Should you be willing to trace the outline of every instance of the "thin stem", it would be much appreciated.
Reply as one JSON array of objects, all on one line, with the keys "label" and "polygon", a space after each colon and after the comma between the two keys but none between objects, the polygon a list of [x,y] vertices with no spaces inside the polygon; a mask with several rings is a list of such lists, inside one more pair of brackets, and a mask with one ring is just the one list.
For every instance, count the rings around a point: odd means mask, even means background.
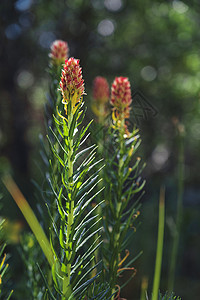
[{"label": "thin stem", "polygon": [[[70,235],[72,227],[74,220],[74,200],[72,199],[71,188],[71,187],[73,183],[73,163],[72,159],[73,151],[73,134],[72,136],[69,140],[69,148],[67,162],[68,160],[68,174],[69,190],[70,192],[68,193],[69,203],[65,203],[68,210],[67,230],[66,239],[66,246],[67,250],[66,261],[67,259],[66,272],[67,274],[63,281],[63,295],[62,299],[68,299],[71,293],[70,281],[71,267],[72,246],[72,241],[71,243]],[[73,117],[73,113],[71,109],[68,118],[68,128],[70,129],[71,124]]]},{"label": "thin stem", "polygon": [[152,300],[157,300],[158,298],[159,289],[161,272],[162,261],[163,249],[164,233],[165,213],[165,193],[164,188],[161,188],[160,194],[159,207],[159,214],[158,233],[157,247],[156,258],[155,269],[153,287]]},{"label": "thin stem", "polygon": [[179,123],[179,129],[178,127],[179,133],[179,138],[178,136],[179,142],[179,150],[178,171],[178,193],[177,204],[176,225],[176,229],[174,233],[173,240],[172,250],[171,255],[171,260],[169,272],[168,290],[172,293],[174,286],[175,275],[177,256],[179,243],[180,235],[181,223],[182,219],[183,201],[184,181],[184,130]]},{"label": "thin stem", "polygon": [[[120,235],[121,217],[120,210],[121,212],[122,200],[122,188],[123,190],[122,183],[122,179],[123,173],[122,175],[123,160],[124,140],[124,118],[122,117],[121,127],[119,129],[119,151],[120,155],[118,173],[118,193],[116,209],[116,220],[117,218],[116,224],[113,229],[114,231],[114,236],[113,240],[115,245],[110,245],[115,248],[113,249],[117,249],[115,257],[113,257],[110,269],[110,277],[112,278],[111,282],[112,294],[116,293],[115,292],[115,288],[116,284],[117,276],[118,265],[120,248],[119,241]],[[113,295],[112,300],[115,296]]]}]

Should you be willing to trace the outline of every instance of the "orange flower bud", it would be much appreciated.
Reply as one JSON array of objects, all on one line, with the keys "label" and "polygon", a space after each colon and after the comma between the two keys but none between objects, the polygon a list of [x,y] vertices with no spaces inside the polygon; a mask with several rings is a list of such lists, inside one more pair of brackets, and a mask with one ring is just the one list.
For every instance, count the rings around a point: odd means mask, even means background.
[{"label": "orange flower bud", "polygon": [[69,50],[67,42],[65,42],[61,40],[56,40],[52,43],[51,47],[51,51],[49,55],[52,61],[52,64],[57,65],[59,65],[63,64],[68,57],[68,54]]},{"label": "orange flower bud", "polygon": [[106,78],[99,76],[98,76],[94,79],[93,84],[93,99],[98,102],[101,103],[107,103],[109,98],[109,86],[107,81]]},{"label": "orange flower bud", "polygon": [[117,116],[122,116],[123,114],[123,118],[127,118],[129,117],[130,107],[129,107],[132,101],[131,96],[130,82],[129,81],[127,77],[116,77],[112,85],[111,90],[111,98],[110,102],[116,112]]},{"label": "orange flower bud", "polygon": [[[68,58],[70,59],[66,60],[63,68],[62,73],[60,84],[60,89],[63,97],[63,101],[62,102],[66,105],[71,101],[72,103],[72,108],[75,108],[76,104],[81,101],[81,99],[84,93],[84,82],[82,78],[82,69],[79,64],[79,60],[74,58]],[[66,110],[66,106],[65,107]]]}]

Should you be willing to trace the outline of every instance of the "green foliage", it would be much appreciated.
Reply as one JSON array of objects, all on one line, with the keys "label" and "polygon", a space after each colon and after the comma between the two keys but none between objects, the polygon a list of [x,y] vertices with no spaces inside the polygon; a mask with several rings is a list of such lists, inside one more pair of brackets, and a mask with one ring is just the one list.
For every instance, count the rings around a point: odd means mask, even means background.
[{"label": "green foliage", "polygon": [[94,282],[94,284],[89,287],[87,291],[86,298],[88,300],[106,300],[110,299],[109,294],[110,290],[110,286],[108,284],[104,283],[98,283]]},{"label": "green foliage", "polygon": [[52,275],[57,292],[66,297],[72,299],[78,295],[80,297],[84,296],[85,291],[95,278],[90,278],[91,272],[98,265],[92,265],[94,251],[102,243],[98,240],[90,244],[91,239],[101,230],[100,226],[97,230],[95,226],[99,221],[94,214],[97,206],[91,209],[91,204],[100,191],[94,193],[96,187],[99,181],[98,176],[98,172],[93,173],[94,168],[99,162],[94,161],[95,157],[95,146],[91,146],[87,148],[81,149],[86,137],[86,133],[88,126],[85,127],[81,126],[84,117],[83,108],[83,102],[77,105],[76,113],[58,117],[60,118],[54,118],[56,127],[59,135],[52,131],[53,136],[57,142],[53,144],[50,137],[48,138],[51,151],[56,158],[57,168],[57,174],[53,173],[54,166],[51,160],[49,161],[51,168],[49,180],[56,203],[59,216],[55,219],[51,218],[53,223],[51,228],[54,228],[54,235],[51,231],[51,243],[55,258],[55,262],[52,271]]},{"label": "green foliage", "polygon": [[144,166],[140,167],[140,158],[135,158],[135,156],[141,141],[137,129],[133,129],[132,133],[125,134],[123,127],[118,130],[114,130],[110,135],[110,145],[108,146],[105,160],[104,177],[104,181],[106,186],[105,191],[105,205],[103,209],[104,238],[103,251],[104,265],[106,273],[105,277],[110,284],[113,292],[118,281],[117,279],[126,270],[130,272],[130,276],[129,280],[134,276],[136,270],[131,266],[141,253],[127,262],[126,259],[129,255],[129,251],[127,249],[132,235],[136,230],[134,223],[139,215],[139,211],[140,205],[139,201],[143,193],[142,192],[145,182],[141,178],[141,172]]},{"label": "green foliage", "polygon": [[49,272],[49,269],[46,263],[45,257],[41,254],[41,250],[35,237],[32,233],[25,232],[21,238],[21,243],[20,252],[25,268],[24,272],[24,276],[26,284],[26,288],[24,288],[24,283],[23,281],[23,286],[20,288],[23,290],[24,296],[28,299],[33,300],[37,299],[40,300],[44,299],[45,291],[45,286],[40,273],[38,270],[38,264],[43,270],[43,272]]},{"label": "green foliage", "polygon": [[[6,277],[6,273],[8,268],[8,264],[6,262],[6,253],[4,252],[6,245],[7,244],[2,244],[0,248],[0,297],[6,300],[9,300],[12,294],[13,294],[13,289],[11,292],[7,292],[6,284],[3,282],[8,280],[4,277]],[[5,220],[0,220],[0,234],[1,234],[4,221]]]},{"label": "green foliage", "polygon": [[159,293],[159,300],[181,300],[181,298],[174,295],[174,293],[169,293],[167,291],[163,297],[161,293]]},{"label": "green foliage", "polygon": [[[133,75],[137,87],[145,93],[150,101],[160,109],[160,117],[151,121],[151,126],[147,126],[143,132],[147,147],[143,150],[152,160],[152,168],[149,172],[159,172],[154,165],[152,153],[156,143],[164,141],[169,148],[169,156],[173,151],[171,121],[172,116],[177,115],[185,120],[188,126],[188,142],[187,147],[194,147],[192,158],[196,162],[192,172],[186,172],[198,180],[198,147],[199,132],[198,127],[199,106],[196,100],[199,89],[199,80],[198,76],[199,64],[199,31],[196,27],[199,7],[195,0],[188,4],[178,1],[172,1],[168,3],[145,1],[145,5],[139,1],[122,1],[122,7],[114,11],[105,4],[111,1],[50,1],[42,0],[25,12],[13,8],[13,19],[4,18],[5,34],[10,24],[20,24],[22,40],[25,33],[30,48],[30,58],[36,53],[36,40],[44,47],[44,41],[49,40],[54,33],[59,34],[62,39],[68,37],[76,53],[87,67],[87,81],[90,82],[97,71],[103,74],[108,73],[110,77],[117,73],[126,74],[132,81]],[[97,213],[100,204],[88,215],[92,201],[99,202],[96,192],[103,184],[98,182],[96,167],[88,168],[88,163],[94,164],[95,148],[83,149],[83,145],[79,140],[80,128],[77,134],[75,123],[70,125],[71,131],[67,133],[68,123],[58,117],[56,107],[61,111],[61,98],[57,90],[59,79],[59,70],[52,70],[51,77],[47,130],[50,148],[50,152],[42,154],[47,167],[43,170],[51,185],[44,184],[40,188],[43,192],[43,197],[48,206],[50,218],[42,215],[42,224],[47,230],[50,226],[52,245],[57,259],[54,265],[53,272],[54,281],[58,289],[62,289],[62,282],[68,262],[72,263],[71,253],[77,248],[70,248],[73,241],[72,235],[66,228],[69,224],[68,219],[74,222],[77,217],[78,234],[70,224],[76,243],[79,238],[90,235],[91,224],[97,222],[93,231],[94,235],[84,243],[95,248],[99,241],[95,243],[96,226],[99,228]],[[131,233],[135,231],[135,222],[140,206],[138,198],[137,178],[140,178],[138,160],[132,164],[131,160],[126,163],[127,152],[118,148],[122,147],[117,139],[118,133],[113,132],[110,137],[111,141],[109,147],[112,154],[107,156],[104,175],[106,188],[105,197],[106,203],[103,209],[105,232],[104,264],[106,271],[106,277],[116,281],[109,275],[109,265],[113,264],[116,277],[123,271],[118,272],[120,260],[119,254],[124,257]],[[33,58],[34,66],[28,65],[30,72],[35,78],[33,88],[28,92],[20,83],[21,70],[26,69],[27,65],[22,64],[27,61],[27,51],[24,43],[20,43],[24,48],[9,46],[19,39],[6,41],[4,45],[8,60],[2,61],[4,78],[8,78],[7,82],[3,80],[2,87],[14,87],[11,94],[17,95],[17,89],[29,99],[35,108],[38,102],[41,108],[43,94],[40,89],[44,84],[40,79],[38,70],[44,70],[45,59]],[[19,136],[16,131],[20,126],[12,126],[17,129],[12,132],[11,140],[5,138],[7,132],[11,132],[9,126],[4,125],[2,129],[4,153],[7,147],[22,150],[13,152],[23,162],[27,160],[24,151],[24,143],[20,143],[20,139],[14,138]],[[99,31],[100,21],[108,19],[113,24],[114,32],[109,36],[103,36]],[[21,109],[16,101],[9,101],[9,92],[4,93],[5,103],[11,103],[13,115]],[[71,155],[71,163],[67,158],[70,152],[70,141],[73,135],[73,148],[76,158]],[[109,248],[115,240],[119,240],[113,258]],[[50,291],[52,287],[45,276],[49,271],[42,267],[41,268]],[[128,262],[124,261],[122,268],[131,267],[134,259]],[[82,196],[88,205],[82,213],[81,209],[84,205],[80,200]],[[22,121],[22,113],[17,115],[23,128],[27,128]],[[6,111],[3,106],[1,119],[5,121]],[[43,32],[47,24],[51,24],[50,32]],[[13,54],[17,64],[12,64],[10,58]],[[83,257],[84,244],[78,250]],[[32,134],[26,134],[32,138],[28,141],[34,145]],[[16,57],[17,49],[20,49],[20,59]],[[54,297],[56,292],[49,296],[46,293],[45,298]],[[172,158],[169,162],[169,169],[173,166]],[[144,70],[150,66],[150,74]],[[30,25],[34,16],[34,27]],[[34,33],[41,35],[37,40]],[[137,192],[134,197],[132,201],[132,192]],[[153,235],[149,234],[150,245]],[[12,147],[18,142],[19,147]],[[86,164],[79,166],[86,159]],[[90,55],[85,59],[89,49]],[[23,25],[24,16],[27,22]],[[13,5],[7,4],[6,9]],[[51,118],[53,112],[55,120]],[[37,119],[33,113],[33,120]],[[69,173],[73,169],[73,176]],[[74,200],[74,207],[70,206]],[[133,166],[132,172],[128,169]],[[29,25],[31,30],[28,35]],[[42,38],[45,33],[47,38]],[[127,144],[126,149],[130,150]],[[152,74],[156,76],[152,79]]]}]

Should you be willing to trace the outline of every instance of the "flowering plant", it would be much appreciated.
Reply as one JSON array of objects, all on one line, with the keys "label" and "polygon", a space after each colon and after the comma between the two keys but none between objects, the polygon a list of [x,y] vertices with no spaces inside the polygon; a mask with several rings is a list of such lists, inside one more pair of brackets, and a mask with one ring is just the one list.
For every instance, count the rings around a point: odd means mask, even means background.
[{"label": "flowering plant", "polygon": [[[41,137],[43,168],[45,183],[42,188],[37,184],[47,207],[48,215],[43,211],[42,227],[29,205],[13,181],[9,178],[4,180],[5,184],[23,213],[35,236],[25,236],[23,247],[24,253],[33,248],[25,258],[27,269],[32,270],[28,274],[30,291],[32,299],[91,300],[122,300],[121,291],[130,279],[136,275],[135,261],[141,254],[128,249],[131,236],[136,232],[137,219],[140,215],[141,199],[145,182],[142,178],[141,173],[145,165],[141,163],[141,158],[135,155],[141,143],[138,128],[130,126],[129,121],[132,101],[130,83],[127,77],[116,77],[112,85],[110,93],[107,80],[101,76],[96,77],[93,83],[93,101],[92,108],[97,117],[97,121],[105,133],[105,137],[101,134],[96,136],[97,146],[92,144],[86,146],[90,136],[89,132],[92,121],[85,125],[85,113],[84,103],[85,87],[79,60],[72,57],[68,58],[68,46],[66,42],[58,40],[51,45],[49,72],[51,76],[50,88],[46,110],[46,120],[48,147],[45,139]],[[152,300],[158,300],[159,281],[156,281]],[[130,278],[121,285],[119,279],[126,271]],[[162,197],[160,208],[162,220],[164,220],[164,206]],[[3,259],[0,268],[0,281],[5,269]],[[38,263],[39,276],[35,276],[35,259]],[[160,223],[160,240],[163,239],[163,222]],[[96,161],[96,151],[101,158]],[[170,299],[166,294],[163,299]],[[44,255],[41,259],[41,249]],[[24,247],[26,243],[31,246]]]}]

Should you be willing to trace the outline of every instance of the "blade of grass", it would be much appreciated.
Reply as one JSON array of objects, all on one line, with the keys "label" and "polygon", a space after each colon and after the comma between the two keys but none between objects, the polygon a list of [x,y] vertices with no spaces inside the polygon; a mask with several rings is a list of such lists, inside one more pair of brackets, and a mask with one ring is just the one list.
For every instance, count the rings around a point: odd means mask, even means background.
[{"label": "blade of grass", "polygon": [[153,287],[152,300],[157,300],[158,298],[159,289],[160,281],[161,270],[162,262],[163,249],[164,233],[165,213],[165,189],[162,187],[160,191],[159,210],[159,215],[158,230],[158,234],[157,247],[156,256],[155,271],[154,276]]},{"label": "blade of grass", "polygon": [[12,176],[6,175],[2,180],[7,189],[12,196],[21,211],[30,227],[46,257],[51,267],[53,266],[54,260],[53,255],[50,244],[44,232],[35,215],[33,211],[25,198],[16,184],[11,177]]},{"label": "blade of grass", "polygon": [[9,295],[7,299],[7,300],[11,299],[11,297],[14,291],[12,290]]}]

